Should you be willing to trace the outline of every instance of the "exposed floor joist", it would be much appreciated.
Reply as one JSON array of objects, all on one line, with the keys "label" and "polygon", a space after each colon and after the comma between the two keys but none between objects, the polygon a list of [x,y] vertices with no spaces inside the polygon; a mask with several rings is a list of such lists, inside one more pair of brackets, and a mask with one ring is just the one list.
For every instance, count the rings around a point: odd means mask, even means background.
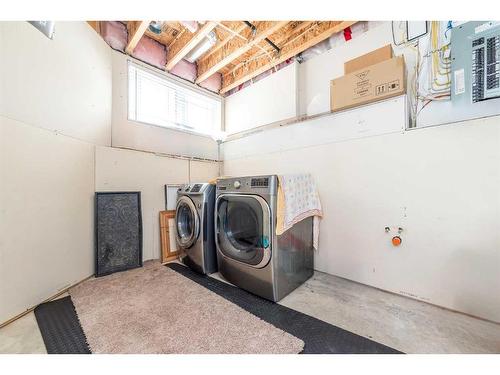
[{"label": "exposed floor joist", "polygon": [[239,38],[235,38],[231,41],[227,43],[225,47],[219,49],[219,51],[198,62],[198,77],[195,83],[200,83],[251,49],[266,38],[278,30],[286,25],[289,21],[264,21],[257,24],[254,37],[247,42],[244,41]]},{"label": "exposed floor joist", "polygon": [[[305,33],[312,27],[316,27],[319,21],[292,21],[282,29],[276,34],[272,36],[273,40],[277,45],[281,46],[285,46],[293,41],[298,38]],[[255,54],[251,55],[248,59],[241,59],[233,61],[232,65],[229,69],[225,69],[224,74],[228,74],[233,72],[237,69],[243,65],[247,64],[251,59],[256,59],[265,55],[261,53],[262,54]],[[268,50],[264,50],[269,61],[273,58],[268,55],[273,52],[271,46],[267,45]]]},{"label": "exposed floor joist", "polygon": [[311,28],[294,40],[282,47],[279,55],[270,60],[268,56],[261,57],[239,67],[232,72],[223,76],[223,86],[221,90],[221,94],[226,92],[237,86],[277,65],[286,60],[294,56],[337,33],[354,24],[357,21],[327,21],[323,22],[319,22],[316,26]]},{"label": "exposed floor joist", "polygon": [[202,56],[202,58],[206,58],[214,53],[227,44],[231,40],[235,37],[239,37],[245,40],[247,39],[241,36],[241,32],[248,27],[243,23],[235,29],[233,29],[221,22],[218,22],[217,26],[224,31],[227,35],[216,43],[213,47]]},{"label": "exposed floor joist", "polygon": [[[228,27],[222,23],[218,23],[219,27],[224,29],[229,32],[230,35],[219,42],[207,53],[200,59],[202,60],[210,56],[222,47],[229,41],[235,37],[243,40],[248,43],[248,39],[241,34],[246,30],[249,31],[249,26],[243,21],[238,21],[235,23],[239,23],[239,26],[234,30]],[[264,43],[264,41],[261,41],[254,46],[265,53],[268,53],[262,45],[263,43],[266,47],[270,47],[268,43]],[[226,70],[235,62],[234,60],[218,71],[222,74],[227,72]],[[244,58],[244,54],[239,58]]]},{"label": "exposed floor joist", "polygon": [[197,32],[193,34],[188,31],[186,31],[176,39],[174,43],[170,47],[167,54],[167,60],[166,69],[170,70],[183,58],[205,37],[218,25],[215,21],[207,21]]},{"label": "exposed floor joist", "polygon": [[[216,43],[189,65],[186,65],[175,74],[188,74],[190,80],[203,85],[210,78],[216,78],[209,84],[215,84],[214,91],[218,91],[222,77],[222,89],[218,92],[222,94],[268,70],[351,25],[357,21],[251,21],[233,21],[208,21],[198,22],[199,29],[193,33],[180,21],[158,21],[154,24],[160,29],[156,32],[149,30],[150,21],[120,21],[127,26],[128,39],[124,41],[126,53],[132,55],[136,46],[141,43],[141,38],[151,38],[165,46],[166,58],[165,70],[171,71],[174,66],[192,52],[211,32],[215,33]],[[101,30],[99,26],[105,21],[88,21],[89,25],[98,31],[105,38],[110,38],[110,30],[119,26],[115,24]],[[192,63],[196,63],[198,76],[193,78],[193,67]],[[186,73],[182,69],[191,69],[191,73]]]},{"label": "exposed floor joist", "polygon": [[135,23],[135,29],[130,37],[127,45],[125,50],[127,54],[132,54],[132,53],[148,27],[151,21],[139,21]]},{"label": "exposed floor joist", "polygon": [[99,34],[100,34],[100,21],[87,21],[88,24]]}]

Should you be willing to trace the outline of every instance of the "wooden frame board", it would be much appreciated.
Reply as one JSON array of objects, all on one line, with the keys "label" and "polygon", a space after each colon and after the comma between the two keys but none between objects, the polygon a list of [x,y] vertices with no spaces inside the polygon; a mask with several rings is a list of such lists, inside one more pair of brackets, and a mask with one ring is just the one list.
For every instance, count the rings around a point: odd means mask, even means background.
[{"label": "wooden frame board", "polygon": [[159,215],[160,225],[161,251],[161,262],[164,263],[177,259],[179,256],[179,252],[177,248],[172,248],[171,244],[175,244],[175,210],[169,210],[167,211],[160,211]]}]

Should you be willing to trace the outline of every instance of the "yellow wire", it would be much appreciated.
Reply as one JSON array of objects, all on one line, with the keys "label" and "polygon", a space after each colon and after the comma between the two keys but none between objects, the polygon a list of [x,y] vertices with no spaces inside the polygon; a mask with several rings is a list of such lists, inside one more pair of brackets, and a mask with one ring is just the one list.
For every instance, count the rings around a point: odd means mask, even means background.
[{"label": "yellow wire", "polygon": [[[439,56],[438,54],[440,50],[444,50],[447,48],[442,48],[438,50],[438,31],[439,25],[438,21],[431,21],[431,45],[432,57],[431,55],[432,61],[432,70],[434,78],[433,82],[432,82],[431,86],[444,87],[448,87],[451,83],[450,74],[449,70],[444,71],[444,72],[440,70],[439,63]],[[447,81],[443,83],[439,83],[437,79],[438,75],[445,76],[447,77]]]}]

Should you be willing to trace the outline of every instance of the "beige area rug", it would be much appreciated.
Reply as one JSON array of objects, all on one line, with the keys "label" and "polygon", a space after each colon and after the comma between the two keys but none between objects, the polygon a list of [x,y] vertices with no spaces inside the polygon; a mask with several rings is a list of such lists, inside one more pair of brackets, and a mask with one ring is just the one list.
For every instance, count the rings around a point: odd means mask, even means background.
[{"label": "beige area rug", "polygon": [[70,294],[90,347],[93,353],[212,353],[216,354],[233,353],[249,353],[296,354],[303,350],[303,341],[277,328],[185,277],[157,262],[145,262],[144,267],[99,278],[88,280],[70,290]]}]

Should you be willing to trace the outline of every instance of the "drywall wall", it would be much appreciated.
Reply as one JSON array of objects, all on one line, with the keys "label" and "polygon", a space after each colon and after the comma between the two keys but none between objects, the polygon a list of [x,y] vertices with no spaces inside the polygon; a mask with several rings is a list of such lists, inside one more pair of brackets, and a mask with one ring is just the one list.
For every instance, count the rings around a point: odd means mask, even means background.
[{"label": "drywall wall", "polygon": [[0,116],[0,323],[5,321],[48,298],[60,290],[93,274],[93,205],[94,183],[94,145]]},{"label": "drywall wall", "polygon": [[220,166],[218,162],[203,161],[191,160],[189,163],[189,183],[203,182],[207,182],[219,176],[219,172]]},{"label": "drywall wall", "polygon": [[[122,80],[112,78],[112,53],[110,48],[86,22],[57,22],[54,40],[50,40],[27,22],[0,22],[0,169],[0,323],[36,305],[64,288],[94,274],[93,213],[94,190],[143,190],[144,246],[145,259],[159,258],[158,211],[164,209],[163,184],[188,182],[190,176],[199,181],[215,177],[218,173],[218,163],[173,159],[137,152],[98,147],[98,160],[94,160],[95,146],[107,146],[112,144],[111,124],[112,98],[126,111],[126,69]],[[125,135],[124,146],[150,149],[168,153],[191,154],[211,158],[217,158],[217,144],[211,139],[139,124],[124,124],[153,130],[117,131],[118,145]],[[112,82],[117,82],[116,96],[112,96]],[[95,173],[99,182],[94,184]]]},{"label": "drywall wall", "polygon": [[[344,74],[344,62],[383,46],[393,43],[391,21],[372,21],[363,23],[364,32],[357,33],[352,40],[345,42],[335,39],[331,49],[317,55],[308,56],[307,60],[297,65],[297,81],[295,91],[290,90],[286,91],[290,82],[274,78],[279,72],[272,75],[254,85],[249,85],[237,93],[241,97],[258,99],[253,100],[251,106],[247,106],[245,100],[240,100],[233,94],[226,99],[225,111],[226,115],[226,127],[230,132],[234,132],[233,128],[239,131],[268,124],[273,122],[285,120],[291,116],[281,114],[279,109],[273,110],[274,103],[278,102],[278,109],[284,98],[289,98],[288,102],[293,103],[293,93],[296,93],[297,110],[298,114],[311,116],[330,111],[330,81]],[[433,102],[426,106],[425,110],[419,111],[416,121],[418,127],[432,126],[457,121],[457,115],[449,111],[453,106],[448,100]],[[395,55],[404,55],[407,72],[407,89],[410,94],[411,109],[415,107],[415,71],[417,56],[416,48],[412,46],[397,46],[392,45]],[[485,117],[495,114],[493,101],[482,103]],[[396,34],[400,31],[395,24]],[[420,102],[419,109],[423,108]],[[241,126],[238,122],[246,124]],[[268,83],[273,80],[273,85]],[[398,41],[401,35],[397,35]]]},{"label": "drywall wall", "polygon": [[[402,111],[395,99],[336,114],[323,116],[289,126],[262,128],[253,134],[241,137],[234,136],[222,145],[225,175],[238,175],[307,172],[312,173],[317,181],[325,213],[315,266],[319,270],[391,291],[496,321],[500,321],[500,299],[491,292],[500,288],[500,275],[496,270],[500,262],[498,225],[500,217],[500,117],[494,117],[432,128],[405,131],[409,115],[409,105]],[[343,62],[392,42],[391,22],[368,25],[368,31],[352,39],[306,61],[298,66],[298,98],[300,114],[313,115],[330,111],[330,80],[343,74]],[[403,228],[403,246],[392,248],[389,235],[383,230],[386,226]],[[395,55],[404,54],[410,78],[415,67],[415,52],[410,48],[395,48]],[[226,113],[245,113],[244,104],[226,100]],[[426,119],[442,118],[441,107],[439,102],[426,110]],[[267,109],[254,106],[255,118]],[[237,94],[258,89],[257,85],[251,85]],[[280,87],[274,87],[265,95],[270,95]],[[247,92],[248,96],[263,94]]]},{"label": "drywall wall", "polygon": [[136,122],[128,120],[128,61],[132,60],[138,64],[161,75],[165,75],[166,73],[148,66],[117,51],[112,51],[113,77],[112,126],[113,139],[112,146],[129,148],[140,150],[211,159],[217,159],[218,148],[216,142],[211,137],[196,135],[163,127],[150,125]]},{"label": "drywall wall", "polygon": [[36,305],[60,290],[93,274],[94,247],[93,239],[94,151],[94,144],[107,145],[111,143],[111,50],[86,22],[56,22],[55,38],[51,41],[27,22],[0,22],[0,234],[0,323]]},{"label": "drywall wall", "polygon": [[17,120],[99,145],[111,145],[111,49],[86,22],[56,22],[54,39],[52,41],[27,22],[0,22],[0,115]]},{"label": "drywall wall", "polygon": [[[391,43],[391,22],[369,22],[364,25],[368,31],[362,32],[350,41],[340,43],[329,50],[310,58],[300,64],[296,62],[285,68],[227,97],[225,103],[225,130],[229,133],[233,133],[291,118],[300,115],[315,115],[330,111],[330,81],[344,74],[344,62],[377,48]],[[405,59],[411,66],[414,59],[413,52],[395,47],[395,54],[405,54]]]},{"label": "drywall wall", "polygon": [[[306,61],[299,65],[298,73],[299,81],[299,111],[301,115],[312,115],[330,110],[330,80],[344,74],[344,62],[388,44],[392,44],[395,55],[404,55],[407,72],[407,91],[411,93],[410,97],[413,108],[415,104],[415,76],[417,57],[417,48],[413,46],[394,46],[393,41],[391,22],[367,22],[367,31],[358,35],[349,42],[335,46],[331,49]],[[469,117],[484,117],[498,114],[500,100],[486,101],[479,104],[473,109],[457,111],[457,107],[448,100],[434,101],[425,106],[425,110],[421,110],[425,101],[421,100],[419,104],[418,116],[413,115],[416,119],[416,126],[420,127],[431,126],[454,122]],[[419,70],[422,80],[428,78],[425,66],[426,59],[421,56],[427,54],[422,47],[428,45],[428,36],[419,41],[421,50],[419,58],[420,62]],[[399,22],[395,22],[394,27],[397,41],[401,38],[400,34]],[[420,91],[425,91],[421,86]],[[461,49],[460,45],[455,47]]]},{"label": "drywall wall", "polygon": [[141,191],[143,230],[143,260],[158,259],[160,255],[159,212],[165,209],[165,200],[164,185],[188,183],[191,174],[192,181],[205,181],[218,176],[218,162],[200,162],[162,156],[151,153],[106,147],[96,147],[96,191]]},{"label": "drywall wall", "polygon": [[[391,22],[385,22],[376,24],[367,31],[357,36],[349,42],[337,46],[300,64],[298,73],[299,79],[299,98],[300,114],[309,115],[330,111],[330,80],[338,77],[344,75],[344,62],[383,46],[391,43]],[[395,48],[395,54],[399,54],[402,52],[397,48]],[[405,56],[408,60],[410,56]]]},{"label": "drywall wall", "polygon": [[286,151],[291,149],[308,147],[335,142],[338,142],[396,132],[401,132],[405,129],[407,114],[406,95],[367,105],[356,109],[343,111],[336,113],[328,114],[293,125],[276,127],[255,133],[250,136],[244,136],[237,140],[223,143],[222,152],[224,160],[233,159],[263,153]]},{"label": "drywall wall", "polygon": [[[314,122],[302,123],[273,130],[272,136],[266,131],[223,144],[224,175],[242,175],[311,172],[317,182],[325,216],[321,223],[320,248],[315,255],[315,268],[321,271],[453,309],[500,322],[500,299],[496,292],[500,287],[500,235],[498,229],[500,221],[500,117],[494,117],[444,126],[395,132],[363,138],[337,141],[332,135],[330,143],[324,143],[324,129],[314,138],[317,126]],[[391,245],[391,236],[383,231],[386,226],[403,228],[402,245],[396,248]],[[297,140],[286,147],[286,143],[277,140]],[[295,137],[291,134],[306,134],[310,132],[308,137]],[[330,132],[335,133],[336,128],[333,120]],[[402,128],[405,118],[400,118]]]},{"label": "drywall wall", "polygon": [[298,115],[297,98],[297,75],[298,63],[293,63],[288,66],[262,79],[248,87],[227,97],[225,101],[225,131],[229,133],[234,133],[258,126],[294,117]]}]

